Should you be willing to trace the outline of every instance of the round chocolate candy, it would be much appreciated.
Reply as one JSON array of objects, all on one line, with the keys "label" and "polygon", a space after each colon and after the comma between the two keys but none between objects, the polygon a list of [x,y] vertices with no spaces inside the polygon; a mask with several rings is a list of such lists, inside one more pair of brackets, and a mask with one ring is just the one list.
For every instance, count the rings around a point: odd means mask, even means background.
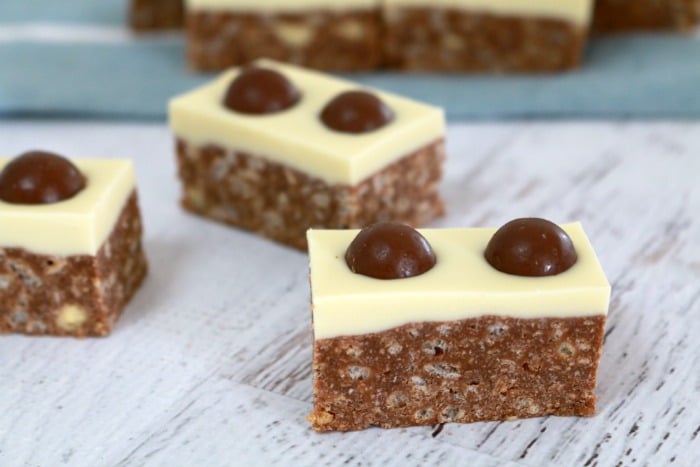
[{"label": "round chocolate candy", "polygon": [[431,246],[421,234],[411,227],[400,223],[383,222],[371,225],[362,229],[347,249],[345,257],[346,263],[352,272],[379,279],[396,279],[413,277],[424,273],[431,269],[436,263],[436,258]]},{"label": "round chocolate candy", "polygon": [[268,114],[283,111],[295,105],[300,100],[300,92],[285,76],[275,70],[253,66],[244,68],[232,82],[227,90],[224,100],[224,104],[228,109],[245,114]]},{"label": "round chocolate candy", "polygon": [[485,257],[489,264],[499,271],[509,274],[523,276],[546,276],[559,274],[569,269],[577,260],[577,254],[572,241],[566,232],[557,225],[549,221],[538,218],[521,218],[509,222],[500,228],[493,236],[489,242],[485,251]]},{"label": "round chocolate candy", "polygon": [[86,186],[86,179],[73,163],[59,155],[50,152],[40,151],[30,151],[20,155],[5,166],[4,170],[0,174],[0,199],[6,202],[16,204],[49,204],[65,200],[74,196]]},{"label": "round chocolate candy", "polygon": [[394,117],[394,113],[386,104],[373,94],[363,91],[356,90],[341,93],[330,101],[323,109],[321,115],[322,122],[329,128],[336,131],[356,134],[370,132],[382,127],[392,121]]}]

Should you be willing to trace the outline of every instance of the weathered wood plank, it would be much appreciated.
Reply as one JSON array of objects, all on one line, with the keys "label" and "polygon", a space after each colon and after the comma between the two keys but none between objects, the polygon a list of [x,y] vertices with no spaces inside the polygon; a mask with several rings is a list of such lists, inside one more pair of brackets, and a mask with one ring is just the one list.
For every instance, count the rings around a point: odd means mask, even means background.
[{"label": "weathered wood plank", "polygon": [[449,157],[444,188],[450,214],[435,225],[498,225],[516,216],[539,215],[558,221],[582,220],[614,287],[599,380],[599,415],[589,419],[556,418],[446,426],[436,438],[428,428],[319,435],[312,432],[303,418],[310,408],[310,342],[306,255],[183,213],[175,203],[178,195],[170,138],[164,126],[45,122],[3,122],[0,126],[0,152],[11,154],[37,146],[80,156],[109,155],[136,159],[146,226],[146,245],[152,265],[151,275],[110,338],[84,341],[0,336],[0,465],[54,465],[275,464],[423,465],[427,464],[514,465],[700,465],[700,339],[700,123],[521,123],[452,125],[448,140]]}]

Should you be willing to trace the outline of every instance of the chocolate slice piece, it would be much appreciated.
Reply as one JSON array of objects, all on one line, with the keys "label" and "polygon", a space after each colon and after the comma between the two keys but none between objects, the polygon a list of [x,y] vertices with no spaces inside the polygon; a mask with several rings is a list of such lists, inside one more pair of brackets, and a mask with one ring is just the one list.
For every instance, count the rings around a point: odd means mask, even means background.
[{"label": "chocolate slice piece", "polygon": [[309,229],[309,262],[313,334],[313,409],[308,418],[315,431],[344,431],[378,427],[388,428],[522,418],[548,415],[569,416],[589,416],[595,414],[595,390],[611,287],[580,224],[561,225],[576,247],[581,265],[557,276],[535,278],[501,274],[483,259],[483,250],[497,229],[421,229],[421,233],[430,242],[440,261],[429,273],[408,280],[380,281],[353,274],[338,253],[355,239],[357,231]]}]

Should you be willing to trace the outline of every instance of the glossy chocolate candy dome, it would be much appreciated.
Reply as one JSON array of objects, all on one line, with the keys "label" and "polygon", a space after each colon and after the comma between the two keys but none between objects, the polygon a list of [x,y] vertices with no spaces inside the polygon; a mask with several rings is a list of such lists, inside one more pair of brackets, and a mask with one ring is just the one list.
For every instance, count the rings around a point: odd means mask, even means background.
[{"label": "glossy chocolate candy dome", "polygon": [[557,225],[544,219],[536,218],[521,218],[509,222],[503,226],[493,235],[485,251],[485,258],[495,269],[508,274],[523,276],[546,276],[559,274],[569,269],[577,260],[577,254],[572,241],[566,232]]},{"label": "glossy chocolate candy dome", "polygon": [[86,179],[72,162],[65,158],[54,153],[42,151],[31,151],[22,154],[7,164],[0,174],[0,199],[6,202],[16,204],[50,204],[72,198],[86,186]]},{"label": "glossy chocolate candy dome", "polygon": [[436,264],[436,257],[428,241],[418,232],[410,226],[398,223],[385,222],[371,225],[362,229],[347,249],[345,257],[346,263],[352,272],[379,279],[396,279],[414,277],[429,271]]},{"label": "glossy chocolate candy dome", "polygon": [[323,109],[321,115],[322,122],[329,128],[335,131],[356,134],[370,132],[380,128],[392,121],[394,117],[393,111],[375,95],[364,91],[355,90],[341,93],[330,101]]},{"label": "glossy chocolate candy dome", "polygon": [[279,112],[293,107],[299,100],[301,95],[298,89],[283,75],[275,70],[253,66],[242,69],[236,78],[231,82],[224,99],[224,104],[228,109],[245,114],[267,114]]}]

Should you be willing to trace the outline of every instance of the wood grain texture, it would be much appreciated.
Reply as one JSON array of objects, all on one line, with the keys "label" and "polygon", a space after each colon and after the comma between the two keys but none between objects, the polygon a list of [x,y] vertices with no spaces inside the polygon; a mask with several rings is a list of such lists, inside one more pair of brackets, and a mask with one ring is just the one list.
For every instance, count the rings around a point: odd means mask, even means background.
[{"label": "wood grain texture", "polygon": [[448,137],[448,158],[443,189],[449,214],[435,226],[497,226],[515,217],[537,215],[561,222],[582,220],[614,288],[599,379],[599,414],[591,418],[543,418],[509,422],[448,425],[435,438],[430,427],[326,434],[313,433],[304,418],[311,408],[311,343],[307,259],[304,254],[182,212],[176,203],[179,195],[170,136],[162,125],[136,125],[6,121],[0,123],[0,153],[11,155],[36,146],[80,157],[107,156],[135,158],[146,229],[145,246],[153,271],[109,338],[85,340],[0,336],[0,466],[109,465],[372,465],[581,466],[700,465],[700,242],[700,123],[522,123],[451,125]]}]

